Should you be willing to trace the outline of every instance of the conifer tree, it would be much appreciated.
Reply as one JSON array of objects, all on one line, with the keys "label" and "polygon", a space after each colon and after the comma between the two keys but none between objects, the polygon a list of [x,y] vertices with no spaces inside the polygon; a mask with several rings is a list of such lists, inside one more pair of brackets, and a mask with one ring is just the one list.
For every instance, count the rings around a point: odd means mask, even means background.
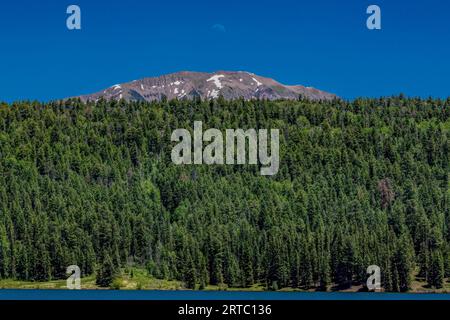
[{"label": "conifer tree", "polygon": [[427,274],[427,281],[429,286],[433,288],[439,289],[443,287],[444,277],[444,263],[442,254],[439,250],[435,250],[431,253],[430,260],[430,265],[429,270]]},{"label": "conifer tree", "polygon": [[112,283],[115,277],[116,272],[111,258],[109,254],[107,253],[104,258],[100,265],[100,267],[97,272],[96,280],[96,284],[100,286],[101,287],[109,287]]}]

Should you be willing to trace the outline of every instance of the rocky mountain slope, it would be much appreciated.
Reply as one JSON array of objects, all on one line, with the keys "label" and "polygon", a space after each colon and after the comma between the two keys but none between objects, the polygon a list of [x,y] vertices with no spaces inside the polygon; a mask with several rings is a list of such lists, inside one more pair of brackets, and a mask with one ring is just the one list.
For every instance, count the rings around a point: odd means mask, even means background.
[{"label": "rocky mountain slope", "polygon": [[114,99],[117,100],[124,99],[130,101],[147,101],[162,100],[163,98],[172,99],[191,99],[197,97],[204,99],[211,99],[218,98],[221,94],[226,100],[231,99],[244,98],[245,100],[258,99],[267,99],[271,100],[284,99],[297,99],[301,95],[312,100],[327,100],[335,98],[335,95],[310,87],[306,87],[299,85],[290,86],[281,84],[273,79],[263,77],[247,72],[238,72],[221,71],[213,73],[189,72],[180,72],[153,78],[147,78],[123,84],[118,84],[94,94],[79,96],[84,101],[95,101],[102,97],[108,100]]}]

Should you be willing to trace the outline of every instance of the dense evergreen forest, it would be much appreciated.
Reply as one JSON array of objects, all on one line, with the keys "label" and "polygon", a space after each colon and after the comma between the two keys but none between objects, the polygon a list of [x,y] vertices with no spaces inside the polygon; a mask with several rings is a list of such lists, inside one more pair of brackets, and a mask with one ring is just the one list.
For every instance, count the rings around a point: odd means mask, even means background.
[{"label": "dense evergreen forest", "polygon": [[[349,103],[341,100],[317,102],[300,99],[296,101],[226,101],[222,98],[211,101],[173,101],[153,102],[100,101],[84,104],[78,100],[51,103],[25,102],[0,105],[0,278],[27,280],[65,279],[67,265],[79,265],[84,275],[97,274],[99,284],[108,286],[111,278],[131,261],[147,269],[154,278],[182,280],[187,287],[201,289],[210,283],[244,288],[260,282],[270,291],[285,287],[326,290],[365,283],[367,266],[375,264],[381,267],[383,288],[388,291],[408,291],[415,277],[421,277],[433,288],[440,288],[450,276],[450,201],[449,174],[450,100],[416,99],[401,96],[381,99],[359,99]],[[171,163],[171,132],[178,128],[192,129],[195,120],[202,121],[205,129],[251,128],[280,129],[280,170],[276,176],[260,176],[258,165],[177,166]]]}]

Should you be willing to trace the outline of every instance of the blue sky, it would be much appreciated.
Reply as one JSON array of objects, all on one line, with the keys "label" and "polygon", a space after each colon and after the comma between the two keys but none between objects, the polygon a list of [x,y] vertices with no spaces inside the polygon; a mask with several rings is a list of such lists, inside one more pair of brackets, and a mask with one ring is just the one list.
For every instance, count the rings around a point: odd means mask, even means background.
[{"label": "blue sky", "polygon": [[[223,0],[160,1],[72,0],[13,0],[0,3],[0,100],[9,101],[28,99],[48,100],[95,92],[117,83],[184,70],[198,71],[243,70],[273,78],[285,84],[301,84],[319,88],[349,99],[360,96],[374,97],[402,93],[412,96],[449,97],[450,90],[450,2],[445,0],[316,0],[312,1],[290,0]],[[82,31],[69,31],[66,27],[66,8],[72,4],[80,5],[82,12]],[[366,8],[373,3],[382,8],[382,31],[371,31],[366,28]]]}]

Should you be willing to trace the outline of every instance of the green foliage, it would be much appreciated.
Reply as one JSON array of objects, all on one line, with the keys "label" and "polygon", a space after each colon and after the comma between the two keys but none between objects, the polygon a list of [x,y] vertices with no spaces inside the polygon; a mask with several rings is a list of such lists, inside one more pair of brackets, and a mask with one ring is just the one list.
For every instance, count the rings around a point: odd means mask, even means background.
[{"label": "green foliage", "polygon": [[[249,287],[264,283],[267,289],[280,289],[284,287],[328,289],[334,284],[338,289],[365,282],[367,266],[374,264],[381,266],[383,287],[390,291],[405,291],[411,288],[413,271],[418,267],[419,276],[438,289],[450,274],[449,101],[411,99],[393,97],[373,100],[359,99],[351,103],[336,100],[327,102],[295,101],[166,101],[159,103],[101,101],[85,104],[77,100],[44,104],[27,102],[0,105],[0,279],[41,280],[64,279],[66,266],[77,264],[85,275],[97,274],[97,283],[107,288],[113,284],[115,273],[132,259],[136,265],[146,267],[150,275],[159,279],[183,281],[190,288],[205,288],[209,285],[228,287]],[[204,121],[205,126],[224,130],[228,128],[280,128],[280,171],[275,177],[262,177],[254,166],[174,166],[170,159],[172,130],[179,128],[192,128],[194,120]]]}]

